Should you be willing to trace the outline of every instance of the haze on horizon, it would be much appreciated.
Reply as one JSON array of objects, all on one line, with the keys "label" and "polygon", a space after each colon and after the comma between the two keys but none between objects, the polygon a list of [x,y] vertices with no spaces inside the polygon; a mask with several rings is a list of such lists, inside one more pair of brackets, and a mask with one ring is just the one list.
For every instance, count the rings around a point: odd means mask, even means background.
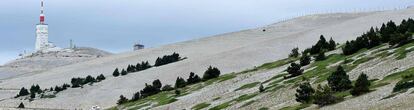
[{"label": "haze on horizon", "polygon": [[[106,1],[96,0],[45,0],[45,5],[46,23],[49,24],[49,39],[55,43],[58,47],[68,47],[70,38],[74,40],[76,45],[97,48],[117,53],[131,50],[134,43],[142,43],[148,47],[154,47],[166,44],[235,31],[263,26],[274,23],[283,18],[295,16],[299,14],[313,12],[322,12],[339,10],[372,9],[392,8],[405,6],[414,5],[414,1],[404,0],[349,0],[345,1],[333,0],[263,0],[259,1],[255,0],[200,0],[196,1],[180,0],[150,0],[152,1],[138,0],[133,1],[127,0],[110,0]],[[34,47],[35,37],[35,26],[39,21],[40,0],[1,0],[0,5],[0,31],[2,34],[0,42],[0,65],[17,57],[17,55],[25,50],[32,51]]]}]

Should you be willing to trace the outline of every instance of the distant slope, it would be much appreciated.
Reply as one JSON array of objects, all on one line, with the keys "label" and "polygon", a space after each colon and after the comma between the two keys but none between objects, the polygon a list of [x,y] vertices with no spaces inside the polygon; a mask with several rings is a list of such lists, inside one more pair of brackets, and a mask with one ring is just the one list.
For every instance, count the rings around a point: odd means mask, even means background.
[{"label": "distant slope", "polygon": [[[46,71],[24,76],[7,79],[0,83],[0,88],[11,88],[18,89],[21,87],[28,87],[33,84],[38,84],[42,87],[47,88],[65,83],[70,83],[70,78],[91,75],[96,76],[103,73],[108,79],[102,82],[82,88],[71,89],[58,93],[56,98],[35,100],[24,105],[29,107],[42,108],[54,108],[67,109],[82,108],[87,109],[94,105],[98,105],[105,108],[113,106],[120,95],[124,95],[130,98],[133,93],[143,88],[145,83],[149,83],[155,79],[160,79],[163,84],[173,84],[177,76],[187,77],[190,72],[195,72],[201,75],[208,65],[218,66],[223,73],[227,73],[241,71],[268,62],[281,59],[286,57],[292,48],[297,47],[302,48],[309,47],[316,42],[321,34],[327,37],[332,37],[336,41],[343,42],[347,40],[353,39],[364,32],[372,26],[379,26],[380,24],[389,20],[400,21],[403,19],[414,16],[414,8],[409,9],[388,11],[382,12],[356,13],[348,13],[328,14],[305,16],[259,28],[230,33],[167,45],[160,47],[144,49],[139,51],[124,53],[70,65],[50,69]],[[177,52],[188,59],[178,62],[127,75],[128,76],[114,78],[111,74],[115,68],[125,68],[129,64],[135,64],[142,61],[149,61],[152,65],[156,58],[173,52]],[[10,99],[6,99],[15,95],[2,94],[5,100],[0,101],[0,106],[11,107],[15,107],[22,100]],[[254,76],[259,79],[270,76],[270,72],[265,76]],[[195,101],[187,104],[194,104],[200,103]],[[180,108],[187,105],[177,106],[175,107]],[[266,28],[265,32],[261,31]]]},{"label": "distant slope", "polygon": [[25,74],[33,72],[46,70],[57,67],[72,64],[89,60],[101,57],[104,57],[113,54],[102,50],[86,47],[79,47],[74,49],[73,48],[73,52],[57,52],[39,53],[26,57],[14,60],[7,63],[1,67],[0,68],[0,73],[4,74],[0,75],[0,79],[2,79],[18,75]]}]

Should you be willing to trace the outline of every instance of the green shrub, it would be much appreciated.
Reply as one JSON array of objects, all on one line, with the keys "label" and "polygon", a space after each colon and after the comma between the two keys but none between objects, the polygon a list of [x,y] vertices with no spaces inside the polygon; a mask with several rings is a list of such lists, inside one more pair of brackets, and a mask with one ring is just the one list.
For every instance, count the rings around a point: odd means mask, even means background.
[{"label": "green shrub", "polygon": [[327,80],[328,80],[328,84],[331,89],[335,91],[344,91],[349,89],[352,88],[352,83],[349,78],[349,77],[344,70],[342,66],[338,66],[337,70],[330,75]]},{"label": "green shrub", "polygon": [[202,79],[204,80],[202,81],[207,81],[207,80],[219,77],[221,73],[219,69],[215,67],[209,66],[207,70],[205,71]]},{"label": "green shrub", "polygon": [[369,88],[371,84],[369,80],[368,81],[368,76],[366,74],[362,73],[358,78],[356,81],[354,86],[350,92],[353,96],[357,96],[368,92],[370,91]]},{"label": "green shrub", "polygon": [[315,93],[315,91],[312,87],[309,82],[305,82],[301,84],[300,84],[298,88],[296,90],[296,95],[295,93],[296,99],[294,99],[298,102],[303,103],[307,103],[311,102],[313,94]]},{"label": "green shrub", "polygon": [[336,103],[336,102],[340,101],[340,98],[335,97],[333,94],[333,93],[329,87],[327,86],[322,87],[320,84],[318,87],[318,90],[315,92],[314,99],[313,103],[318,105],[320,106],[324,106]]}]

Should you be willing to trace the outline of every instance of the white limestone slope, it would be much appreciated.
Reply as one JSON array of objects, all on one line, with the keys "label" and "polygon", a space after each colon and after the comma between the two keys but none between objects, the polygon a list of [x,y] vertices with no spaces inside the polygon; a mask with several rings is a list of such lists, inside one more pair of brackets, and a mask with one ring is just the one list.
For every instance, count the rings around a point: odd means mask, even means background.
[{"label": "white limestone slope", "polygon": [[11,61],[2,66],[0,66],[0,79],[3,79],[13,77],[20,75],[30,74],[31,73],[37,71],[41,71],[46,70],[57,67],[76,63],[90,60],[94,59],[111,55],[111,53],[101,50],[93,48],[85,47],[80,47],[78,48],[70,49],[70,51],[55,51],[44,53],[33,53],[32,55],[21,58],[14,60]]},{"label": "white limestone slope", "polygon": [[[130,97],[135,92],[143,88],[145,83],[149,83],[155,79],[159,79],[165,84],[173,84],[177,76],[188,77],[189,72],[195,72],[201,75],[204,70],[210,65],[218,67],[224,73],[239,71],[271,61],[277,60],[286,57],[292,48],[297,46],[302,49],[310,46],[316,42],[322,33],[326,37],[332,37],[336,41],[343,42],[354,38],[361,34],[372,26],[380,26],[380,24],[389,20],[393,20],[399,22],[403,19],[410,17],[414,17],[414,8],[381,12],[341,14],[329,14],[305,16],[259,28],[230,33],[209,37],[152,48],[145,49],[133,52],[125,53],[60,67],[55,68],[45,71],[3,80],[0,84],[0,88],[18,89],[22,87],[28,87],[33,84],[38,84],[42,87],[47,88],[65,83],[70,83],[71,77],[83,77],[87,75],[91,75],[96,76],[103,73],[108,79],[91,86],[85,86],[84,88],[70,89],[59,93],[56,98],[48,99],[40,99],[25,104],[26,106],[36,108],[52,108],[69,109],[82,108],[87,109],[94,105],[98,105],[102,107],[110,107],[114,105],[121,94]],[[114,68],[124,68],[129,64],[135,64],[142,61],[150,61],[152,64],[157,57],[172,53],[177,51],[181,55],[189,58],[182,61],[159,67],[152,68],[144,71],[129,74],[125,76],[115,78],[111,75]],[[15,95],[1,94],[3,91],[0,90],[1,98],[6,100],[0,100],[0,107],[15,107],[22,101],[15,99],[6,99]],[[266,28],[265,32],[261,31]]]}]

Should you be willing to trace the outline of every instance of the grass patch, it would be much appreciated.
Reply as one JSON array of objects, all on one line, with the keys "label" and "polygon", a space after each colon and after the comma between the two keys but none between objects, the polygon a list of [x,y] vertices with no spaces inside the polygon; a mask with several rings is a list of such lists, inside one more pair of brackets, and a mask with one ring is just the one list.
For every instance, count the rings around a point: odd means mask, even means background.
[{"label": "grass patch", "polygon": [[203,103],[198,104],[193,107],[192,106],[192,110],[199,110],[207,107],[211,105],[212,104],[206,103],[205,102]]},{"label": "grass patch", "polygon": [[375,57],[379,58],[377,57],[381,58],[384,58],[389,56],[393,54],[392,53],[387,51],[383,51],[385,52],[382,52],[378,54],[375,55]]},{"label": "grass patch", "polygon": [[411,68],[410,68],[406,70],[399,72],[391,74],[387,76],[382,79],[382,82],[385,82],[393,80],[397,80],[403,77],[403,76],[414,75],[414,67],[413,67]]},{"label": "grass patch", "polygon": [[231,74],[226,74],[221,76],[218,78],[218,82],[221,82],[229,80],[234,78],[237,77],[235,73],[229,73]]},{"label": "grass patch", "polygon": [[143,104],[138,106],[132,107],[134,108],[130,108],[127,110],[136,110],[152,105],[149,103],[145,103],[147,104]]},{"label": "grass patch", "polygon": [[264,107],[263,107],[258,110],[268,110],[270,108]]},{"label": "grass patch", "polygon": [[215,101],[221,99],[221,97],[217,97],[212,100]]},{"label": "grass patch", "polygon": [[299,59],[297,58],[288,58],[284,59],[272,62],[266,63],[258,67],[258,69],[271,69],[279,67],[293,62]]},{"label": "grass patch", "polygon": [[373,85],[372,85],[368,88],[373,89],[378,88],[384,86],[389,85],[387,84],[391,84],[387,82],[376,82],[378,83],[373,83]]},{"label": "grass patch", "polygon": [[210,110],[219,110],[224,109],[234,104],[235,103],[243,102],[244,101],[252,98],[258,95],[258,93],[254,93],[252,94],[247,94],[240,96],[237,98],[227,102],[221,104],[209,109]]},{"label": "grass patch", "polygon": [[310,104],[298,104],[300,105],[289,106],[281,108],[280,110],[298,110],[306,108],[312,105]]},{"label": "grass patch", "polygon": [[364,57],[362,58],[361,58],[357,60],[352,63],[354,65],[358,65],[366,62],[375,58],[376,57]]},{"label": "grass patch", "polygon": [[255,102],[256,102],[256,100],[252,100],[248,102],[247,102],[240,107],[241,108],[248,106]]},{"label": "grass patch", "polygon": [[210,110],[219,110],[224,109],[230,106],[230,102],[226,102],[224,103],[223,103],[214,107],[209,109]]},{"label": "grass patch", "polygon": [[258,85],[259,84],[261,83],[259,82],[255,82],[247,84],[246,84],[236,89],[235,91],[246,89],[252,88]]},{"label": "grass patch", "polygon": [[269,79],[263,82],[263,83],[267,83],[271,81],[282,77],[289,74],[285,73],[282,73],[284,74],[280,74],[276,75]]},{"label": "grass patch", "polygon": [[242,102],[246,100],[250,99],[258,95],[259,94],[255,93],[253,94],[245,94],[241,96],[240,96],[237,98],[232,101],[241,102]]},{"label": "grass patch", "polygon": [[395,51],[397,52],[395,52],[397,57],[395,58],[398,60],[404,59],[405,58],[407,53],[414,51],[414,48],[412,48],[408,50],[406,50],[407,48],[412,47],[414,46],[414,43],[409,43],[407,44],[406,44],[400,47]]},{"label": "grass patch", "polygon": [[[311,65],[312,67],[316,67],[315,69],[305,72],[303,76],[307,78],[319,77],[318,78],[316,81],[316,83],[322,82],[326,80],[326,79],[336,68],[334,67],[326,68],[330,65],[336,63],[340,61],[345,60],[346,57],[344,55],[336,54],[331,54],[333,55],[329,55],[326,60],[316,62]],[[296,78],[296,80],[295,82],[300,80],[303,78]]]},{"label": "grass patch", "polygon": [[334,96],[338,97],[343,98],[347,96],[348,96],[352,95],[350,94],[350,90],[346,90],[348,91],[337,92],[333,94]]}]

